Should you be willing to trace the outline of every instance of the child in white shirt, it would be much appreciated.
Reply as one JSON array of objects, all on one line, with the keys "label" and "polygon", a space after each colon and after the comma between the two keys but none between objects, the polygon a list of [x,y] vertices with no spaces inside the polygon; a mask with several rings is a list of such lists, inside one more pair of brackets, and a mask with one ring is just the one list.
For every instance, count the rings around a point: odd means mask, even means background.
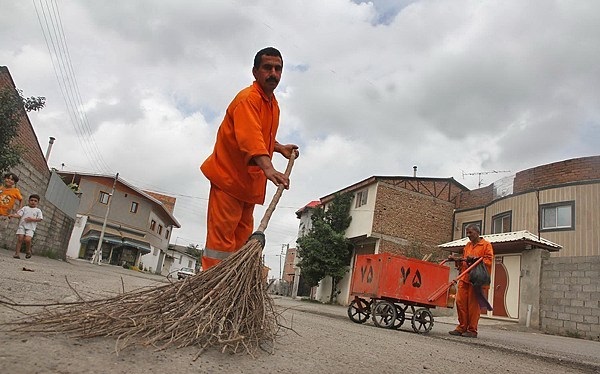
[{"label": "child in white shirt", "polygon": [[40,198],[36,193],[29,196],[28,205],[19,209],[16,214],[10,215],[12,217],[20,219],[17,231],[16,230],[17,240],[16,249],[14,258],[20,258],[20,251],[24,241],[26,248],[26,258],[30,258],[32,254],[31,247],[31,241],[37,226],[37,223],[43,220],[42,211],[37,206],[39,202]]}]

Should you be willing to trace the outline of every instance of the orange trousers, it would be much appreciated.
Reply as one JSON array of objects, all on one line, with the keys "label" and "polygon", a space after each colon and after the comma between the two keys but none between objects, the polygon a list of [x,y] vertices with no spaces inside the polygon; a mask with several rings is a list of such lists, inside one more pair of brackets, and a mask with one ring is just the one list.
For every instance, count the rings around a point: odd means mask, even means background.
[{"label": "orange trousers", "polygon": [[[460,333],[469,332],[477,333],[478,323],[482,310],[479,306],[474,288],[469,282],[459,281],[456,297],[456,303],[459,325],[456,330],[462,332]],[[488,287],[484,287],[483,290],[484,295],[487,294]]]},{"label": "orange trousers", "polygon": [[220,262],[231,254],[237,251],[247,242],[253,231],[253,227],[254,223],[253,214],[255,204],[247,203],[239,200],[224,192],[214,185],[211,185],[207,213],[207,234],[206,243],[202,259],[202,269],[206,270]]}]

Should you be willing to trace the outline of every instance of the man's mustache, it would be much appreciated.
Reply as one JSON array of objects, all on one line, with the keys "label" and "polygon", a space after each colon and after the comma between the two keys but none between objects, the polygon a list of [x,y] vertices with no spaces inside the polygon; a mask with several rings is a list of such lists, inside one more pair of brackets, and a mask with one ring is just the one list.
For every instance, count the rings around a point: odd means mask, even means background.
[{"label": "man's mustache", "polygon": [[265,80],[268,82],[272,82],[277,83],[279,82],[277,78],[273,77],[270,77]]}]

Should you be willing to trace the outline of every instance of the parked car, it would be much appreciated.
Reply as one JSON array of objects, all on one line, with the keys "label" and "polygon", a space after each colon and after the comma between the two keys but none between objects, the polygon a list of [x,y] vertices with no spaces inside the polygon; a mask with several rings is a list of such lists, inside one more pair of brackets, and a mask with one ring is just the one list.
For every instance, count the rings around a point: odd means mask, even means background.
[{"label": "parked car", "polygon": [[183,279],[187,277],[195,275],[194,269],[190,268],[182,268],[177,272],[177,276],[179,280]]}]

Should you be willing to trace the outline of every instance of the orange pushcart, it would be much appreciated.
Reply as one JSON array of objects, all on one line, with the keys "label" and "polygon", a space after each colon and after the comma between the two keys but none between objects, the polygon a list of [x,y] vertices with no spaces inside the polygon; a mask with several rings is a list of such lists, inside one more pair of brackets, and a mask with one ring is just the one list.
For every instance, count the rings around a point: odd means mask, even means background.
[{"label": "orange pushcart", "polygon": [[351,282],[350,294],[353,299],[348,308],[348,316],[353,322],[364,323],[371,317],[375,325],[382,328],[397,329],[403,324],[406,318],[410,317],[413,330],[418,333],[428,333],[433,326],[434,320],[430,309],[438,307],[453,308],[456,290],[455,285],[459,278],[468,272],[483,259],[478,260],[456,278],[450,281],[450,268],[444,264],[449,260],[445,260],[438,264],[388,253],[357,256]]}]

